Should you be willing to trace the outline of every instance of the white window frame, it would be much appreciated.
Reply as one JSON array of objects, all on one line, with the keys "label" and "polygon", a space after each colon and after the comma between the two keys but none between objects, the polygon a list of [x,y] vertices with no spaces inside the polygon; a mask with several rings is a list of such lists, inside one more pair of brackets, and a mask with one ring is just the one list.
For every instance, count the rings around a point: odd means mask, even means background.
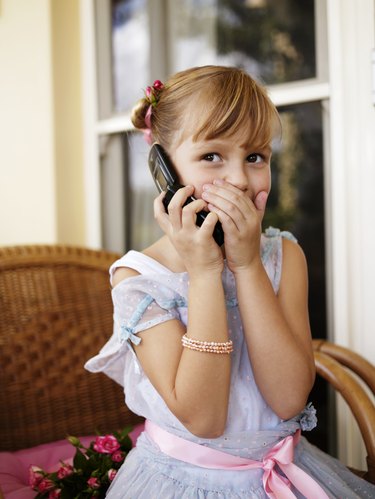
[{"label": "white window frame", "polygon": [[[373,211],[375,182],[375,109],[373,101],[374,84],[371,65],[371,50],[375,45],[374,25],[375,21],[374,0],[317,0],[317,58],[318,78],[270,87],[270,95],[277,106],[313,101],[323,101],[325,128],[325,189],[328,334],[330,340],[353,349],[375,363],[375,309],[372,290],[375,280],[375,236]],[[81,11],[84,141],[86,228],[86,245],[97,248],[101,247],[100,182],[100,172],[98,138],[101,134],[122,133],[132,129],[130,116],[126,114],[105,120],[98,121],[95,42],[94,0],[80,0]],[[365,466],[362,458],[363,450],[356,426],[349,418],[348,412],[339,400],[338,421],[338,440],[339,458],[351,466]],[[155,12],[161,26],[163,21],[160,17],[161,8]],[[328,47],[328,61],[321,55]],[[323,23],[327,25],[327,34],[322,27]]]}]

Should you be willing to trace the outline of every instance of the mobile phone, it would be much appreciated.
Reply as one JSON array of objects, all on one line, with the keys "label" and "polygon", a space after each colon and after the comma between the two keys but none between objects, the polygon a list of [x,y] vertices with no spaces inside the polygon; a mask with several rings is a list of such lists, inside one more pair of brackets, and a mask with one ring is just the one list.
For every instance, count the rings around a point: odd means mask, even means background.
[{"label": "mobile phone", "polygon": [[[159,192],[164,191],[166,192],[163,203],[166,210],[168,213],[168,206],[173,196],[183,185],[179,184],[176,172],[167,154],[160,144],[154,143],[150,150],[148,162],[150,170],[156,185]],[[214,229],[213,234],[214,239],[220,247],[224,242],[224,233],[220,222],[217,222]],[[200,227],[203,223],[209,212],[201,211],[197,213],[196,225]],[[194,196],[189,196],[184,205],[188,204],[195,200]]]}]

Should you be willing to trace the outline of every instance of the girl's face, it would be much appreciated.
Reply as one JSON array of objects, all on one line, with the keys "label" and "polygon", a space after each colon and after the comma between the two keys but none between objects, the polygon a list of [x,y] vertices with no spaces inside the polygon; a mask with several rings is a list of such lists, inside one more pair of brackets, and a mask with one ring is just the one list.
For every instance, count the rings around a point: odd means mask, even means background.
[{"label": "girl's face", "polygon": [[262,191],[269,193],[271,186],[271,177],[270,170],[271,150],[270,146],[260,149],[255,145],[247,142],[248,134],[239,132],[229,137],[220,137],[210,140],[198,140],[194,142],[190,136],[169,152],[172,161],[177,171],[181,184],[195,186],[194,197],[201,198],[204,184],[212,184],[215,179],[221,179],[231,184],[246,193],[253,202],[258,194]]}]

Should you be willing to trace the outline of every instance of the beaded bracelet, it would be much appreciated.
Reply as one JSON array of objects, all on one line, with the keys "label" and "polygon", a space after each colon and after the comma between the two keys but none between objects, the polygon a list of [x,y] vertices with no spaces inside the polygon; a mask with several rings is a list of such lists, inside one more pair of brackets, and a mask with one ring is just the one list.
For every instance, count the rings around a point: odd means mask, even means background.
[{"label": "beaded bracelet", "polygon": [[222,354],[228,354],[233,352],[233,344],[232,340],[225,342],[212,342],[202,341],[194,339],[187,337],[185,333],[182,338],[182,343],[183,347],[202,352]]}]

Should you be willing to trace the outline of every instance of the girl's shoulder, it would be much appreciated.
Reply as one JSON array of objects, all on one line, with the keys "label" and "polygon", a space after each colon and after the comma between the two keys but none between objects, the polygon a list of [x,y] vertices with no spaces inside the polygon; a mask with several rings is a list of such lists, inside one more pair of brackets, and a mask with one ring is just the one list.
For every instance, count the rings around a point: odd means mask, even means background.
[{"label": "girl's shoulder", "polygon": [[282,231],[278,228],[268,227],[262,235],[261,242],[261,256],[263,264],[272,283],[275,292],[277,293],[279,289],[285,256],[291,253],[299,252],[301,251],[296,239],[292,233],[287,231]]},{"label": "girl's shoulder", "polygon": [[113,263],[109,270],[111,284],[113,287],[123,280],[129,277],[133,277],[137,275],[154,274],[159,274],[163,275],[172,273],[172,270],[165,265],[162,257],[165,253],[163,250],[163,245],[160,240],[149,247],[142,251],[131,250]]}]

